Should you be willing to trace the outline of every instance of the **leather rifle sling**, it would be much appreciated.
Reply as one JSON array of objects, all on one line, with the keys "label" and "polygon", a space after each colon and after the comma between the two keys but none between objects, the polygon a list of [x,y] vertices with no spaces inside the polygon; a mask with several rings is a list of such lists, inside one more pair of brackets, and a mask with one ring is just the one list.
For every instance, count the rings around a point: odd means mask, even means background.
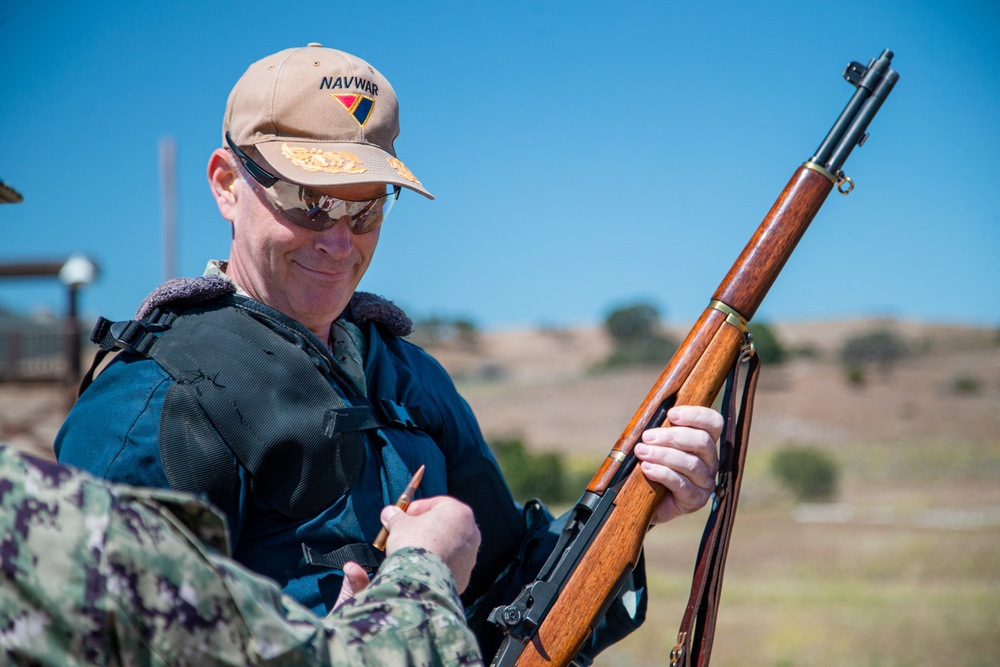
[{"label": "leather rifle sling", "polygon": [[[724,402],[725,426],[720,442],[720,471],[712,509],[699,549],[690,596],[670,658],[670,667],[707,667],[709,663],[721,593],[724,569],[741,485],[751,419],[753,401],[758,378],[760,362],[756,354],[750,353],[748,357],[743,355],[734,366],[727,383]],[[748,365],[741,395],[737,401],[740,368],[745,361]]]}]

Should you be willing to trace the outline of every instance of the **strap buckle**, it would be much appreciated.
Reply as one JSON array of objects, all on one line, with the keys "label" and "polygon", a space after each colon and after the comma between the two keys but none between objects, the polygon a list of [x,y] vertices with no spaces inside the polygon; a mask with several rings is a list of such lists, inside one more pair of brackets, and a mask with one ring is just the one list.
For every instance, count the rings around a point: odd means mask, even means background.
[{"label": "strap buckle", "polygon": [[159,333],[167,330],[170,326],[161,324],[142,321],[128,320],[113,322],[103,317],[99,317],[91,334],[91,341],[101,346],[101,348],[108,351],[117,348],[145,356],[147,356]]}]

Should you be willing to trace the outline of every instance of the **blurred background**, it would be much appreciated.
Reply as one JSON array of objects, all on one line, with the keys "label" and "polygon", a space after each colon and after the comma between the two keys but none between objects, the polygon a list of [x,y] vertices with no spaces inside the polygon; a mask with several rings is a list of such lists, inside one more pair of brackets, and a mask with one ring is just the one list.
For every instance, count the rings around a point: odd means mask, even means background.
[{"label": "blurred background", "polygon": [[[437,198],[403,194],[361,288],[396,300],[422,325],[417,336],[454,373],[516,485],[522,483],[516,467],[559,469],[567,489],[553,504],[574,499],[639,402],[795,168],[811,155],[854,90],[840,77],[845,65],[892,50],[900,82],[844,168],[858,186],[849,197],[831,196],[756,316],[780,351],[766,368],[720,622],[716,664],[991,665],[1000,661],[1000,437],[1000,199],[992,169],[1000,138],[1000,5],[994,2],[771,3],[721,2],[348,3],[247,1],[234,6],[199,3],[8,3],[0,8],[0,52],[4,65],[0,203],[0,440],[45,456],[72,396],[74,381],[94,350],[83,341],[95,318],[128,319],[144,296],[167,277],[200,275],[208,259],[228,256],[229,229],[213,205],[204,179],[208,155],[221,144],[221,118],[229,90],[250,62],[278,50],[314,41],[363,56],[391,81],[402,103],[397,154]],[[647,627],[603,658],[603,664],[665,664],[682,609],[703,515],[651,533],[648,548],[654,604]],[[829,494],[812,498],[800,488],[822,487],[830,477]]]}]

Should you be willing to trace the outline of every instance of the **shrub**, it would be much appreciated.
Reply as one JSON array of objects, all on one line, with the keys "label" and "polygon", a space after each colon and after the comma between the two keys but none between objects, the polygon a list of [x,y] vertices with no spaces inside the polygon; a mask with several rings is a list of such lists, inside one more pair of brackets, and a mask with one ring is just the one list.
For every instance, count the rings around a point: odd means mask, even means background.
[{"label": "shrub", "polygon": [[797,502],[816,502],[832,500],[836,495],[839,472],[838,464],[825,452],[813,447],[785,446],[775,452],[771,460],[771,470],[781,484],[791,492]]},{"label": "shrub", "polygon": [[866,381],[865,371],[860,365],[854,364],[844,365],[844,370],[845,378],[850,385],[860,387],[864,385]]},{"label": "shrub", "polygon": [[489,446],[495,455],[515,499],[522,503],[532,498],[538,498],[547,503],[558,503],[567,501],[569,496],[581,490],[568,488],[567,478],[562,454],[552,452],[534,453],[527,451],[521,438],[506,438],[492,441]]},{"label": "shrub", "polygon": [[794,358],[814,360],[818,360],[822,358],[823,354],[818,346],[812,343],[803,343],[789,350],[788,355],[790,358]]},{"label": "shrub", "polygon": [[614,367],[655,364],[660,365],[666,365],[676,351],[678,346],[675,342],[666,338],[652,338],[644,341],[633,341],[618,346],[603,363],[603,367]]},{"label": "shrub", "polygon": [[982,388],[982,383],[978,378],[966,375],[962,375],[954,379],[951,385],[952,392],[956,394],[969,395],[976,394],[980,392]]},{"label": "shrub", "polygon": [[753,337],[754,347],[762,363],[777,364],[785,362],[789,356],[788,352],[767,323],[758,323],[750,322],[747,328]]}]

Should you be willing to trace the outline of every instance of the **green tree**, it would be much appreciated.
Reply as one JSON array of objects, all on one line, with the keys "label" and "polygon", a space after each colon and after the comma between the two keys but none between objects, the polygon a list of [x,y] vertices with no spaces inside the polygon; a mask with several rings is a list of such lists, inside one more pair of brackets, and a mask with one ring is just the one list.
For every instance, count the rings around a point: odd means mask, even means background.
[{"label": "green tree", "polygon": [[475,345],[478,341],[478,331],[474,322],[468,319],[459,318],[455,320],[453,324],[457,338],[462,342],[468,345]]},{"label": "green tree", "polygon": [[605,321],[605,328],[617,344],[622,344],[637,340],[646,339],[656,335],[660,321],[660,314],[654,306],[646,303],[638,303],[632,305],[624,306],[614,309],[607,317]]},{"label": "green tree", "polygon": [[898,335],[886,329],[878,329],[848,338],[841,350],[840,359],[849,380],[856,384],[863,384],[867,368],[873,368],[886,376],[895,364],[907,354],[906,345]]},{"label": "green tree", "polygon": [[662,331],[659,311],[653,306],[647,303],[638,303],[615,308],[605,319],[604,326],[616,347],[603,366],[608,367],[656,363],[665,364],[677,349],[678,345],[676,341]]},{"label": "green tree", "polygon": [[414,331],[409,338],[419,345],[434,345],[452,341],[456,341],[468,347],[475,347],[479,339],[479,334],[475,324],[471,319],[463,318],[449,318],[436,315],[417,320],[414,324]]}]

